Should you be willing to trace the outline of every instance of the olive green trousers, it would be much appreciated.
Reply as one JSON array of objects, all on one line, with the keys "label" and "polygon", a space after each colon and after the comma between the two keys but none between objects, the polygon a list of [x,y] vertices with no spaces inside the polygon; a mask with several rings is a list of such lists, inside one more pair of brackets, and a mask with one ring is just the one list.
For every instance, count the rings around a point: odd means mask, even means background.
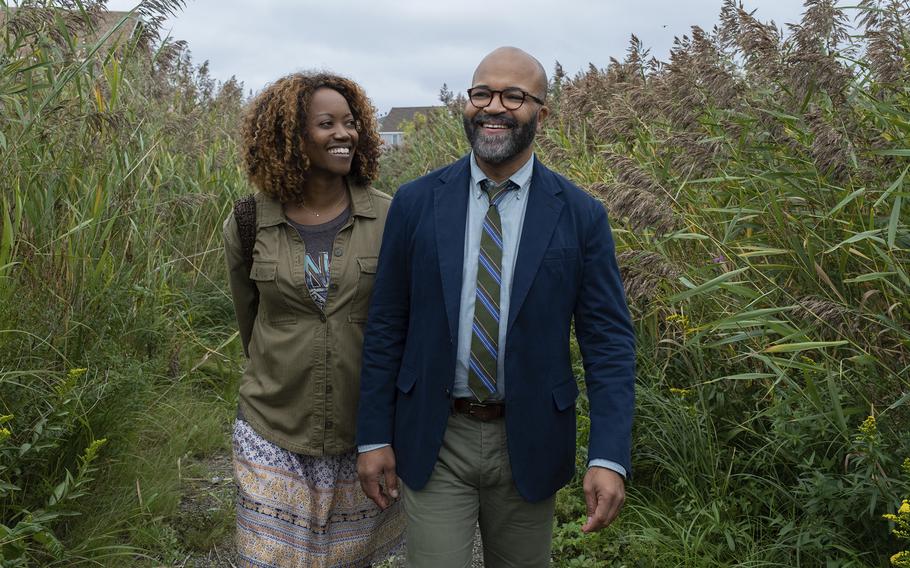
[{"label": "olive green trousers", "polygon": [[506,443],[505,419],[499,418],[485,423],[463,414],[453,414],[449,419],[441,450],[436,465],[426,486],[417,492],[403,484],[404,507],[407,519],[407,539],[408,563],[411,568],[455,568],[470,567],[472,563],[472,545],[475,527],[479,523],[482,539],[485,568],[513,567],[528,568],[549,566],[555,496],[538,503],[529,503],[520,496],[513,481]]}]

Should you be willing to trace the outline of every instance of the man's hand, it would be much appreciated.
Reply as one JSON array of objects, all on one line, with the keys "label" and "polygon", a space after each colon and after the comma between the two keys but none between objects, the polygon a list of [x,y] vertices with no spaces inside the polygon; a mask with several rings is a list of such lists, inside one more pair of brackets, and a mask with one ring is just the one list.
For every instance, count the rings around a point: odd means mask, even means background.
[{"label": "man's hand", "polygon": [[357,461],[357,473],[364,493],[382,509],[385,509],[391,505],[393,499],[397,499],[399,494],[398,487],[398,479],[396,473],[396,465],[394,452],[390,445],[382,448],[366,452],[359,455]]},{"label": "man's hand", "polygon": [[583,482],[588,517],[586,522],[582,527],[582,531],[586,533],[597,531],[609,525],[617,516],[625,500],[624,478],[615,471],[601,467],[590,467],[585,476]]}]

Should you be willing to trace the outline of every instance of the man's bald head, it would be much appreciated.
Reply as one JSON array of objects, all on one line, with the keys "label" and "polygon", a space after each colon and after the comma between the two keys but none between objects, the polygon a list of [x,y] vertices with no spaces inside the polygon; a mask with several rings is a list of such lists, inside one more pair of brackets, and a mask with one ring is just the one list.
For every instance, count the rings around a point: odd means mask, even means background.
[{"label": "man's bald head", "polygon": [[547,90],[547,77],[545,69],[538,60],[523,50],[508,45],[494,50],[484,57],[476,68],[472,81],[475,85],[479,76],[494,76],[499,75],[506,71],[524,77],[531,92],[541,98],[545,97]]}]

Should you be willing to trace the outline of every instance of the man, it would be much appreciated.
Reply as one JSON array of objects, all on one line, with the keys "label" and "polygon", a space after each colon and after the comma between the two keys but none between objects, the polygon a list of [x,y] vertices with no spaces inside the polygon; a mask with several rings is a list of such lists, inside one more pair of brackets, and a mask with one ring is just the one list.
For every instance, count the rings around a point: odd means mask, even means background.
[{"label": "man", "polygon": [[615,258],[613,241],[603,206],[564,178],[543,167],[533,156],[532,145],[538,125],[546,119],[546,74],[538,61],[517,48],[502,47],[487,55],[477,67],[464,111],[464,126],[473,150],[469,156],[401,187],[392,202],[382,243],[365,336],[358,420],[358,474],[366,494],[384,508],[397,496],[400,475],[408,524],[408,556],[411,567],[469,566],[475,522],[480,524],[486,566],[548,566],[555,492],[573,477],[575,458],[575,401],[578,391],[570,363],[569,342],[572,317],[585,368],[591,422],[588,470],[583,481],[589,517],[582,530],[589,532],[605,527],[616,517],[624,499],[624,477],[630,469],[630,436],[634,395],[634,335]]}]

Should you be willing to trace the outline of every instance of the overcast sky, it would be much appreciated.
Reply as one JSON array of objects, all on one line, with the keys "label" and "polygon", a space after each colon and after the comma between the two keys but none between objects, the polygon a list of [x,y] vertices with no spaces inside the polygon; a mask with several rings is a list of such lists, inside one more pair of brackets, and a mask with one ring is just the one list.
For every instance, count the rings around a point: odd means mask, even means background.
[{"label": "overcast sky", "polygon": [[[438,91],[444,82],[455,92],[468,89],[474,68],[484,54],[501,45],[516,45],[536,56],[550,73],[558,60],[570,76],[592,64],[605,68],[611,56],[621,60],[633,32],[660,59],[665,60],[675,36],[687,35],[693,24],[708,30],[717,23],[721,0],[446,0],[337,0],[316,2],[295,0],[188,0],[187,7],[166,25],[174,38],[188,41],[195,62],[209,61],[211,74],[223,81],[234,75],[254,92],[283,74],[306,69],[327,69],[353,78],[364,87],[381,114],[396,106],[438,105]],[[800,20],[803,0],[744,0],[744,5],[764,21],[773,20],[780,26]],[[128,10],[136,5],[136,0],[109,0],[108,7],[114,10]]]}]

